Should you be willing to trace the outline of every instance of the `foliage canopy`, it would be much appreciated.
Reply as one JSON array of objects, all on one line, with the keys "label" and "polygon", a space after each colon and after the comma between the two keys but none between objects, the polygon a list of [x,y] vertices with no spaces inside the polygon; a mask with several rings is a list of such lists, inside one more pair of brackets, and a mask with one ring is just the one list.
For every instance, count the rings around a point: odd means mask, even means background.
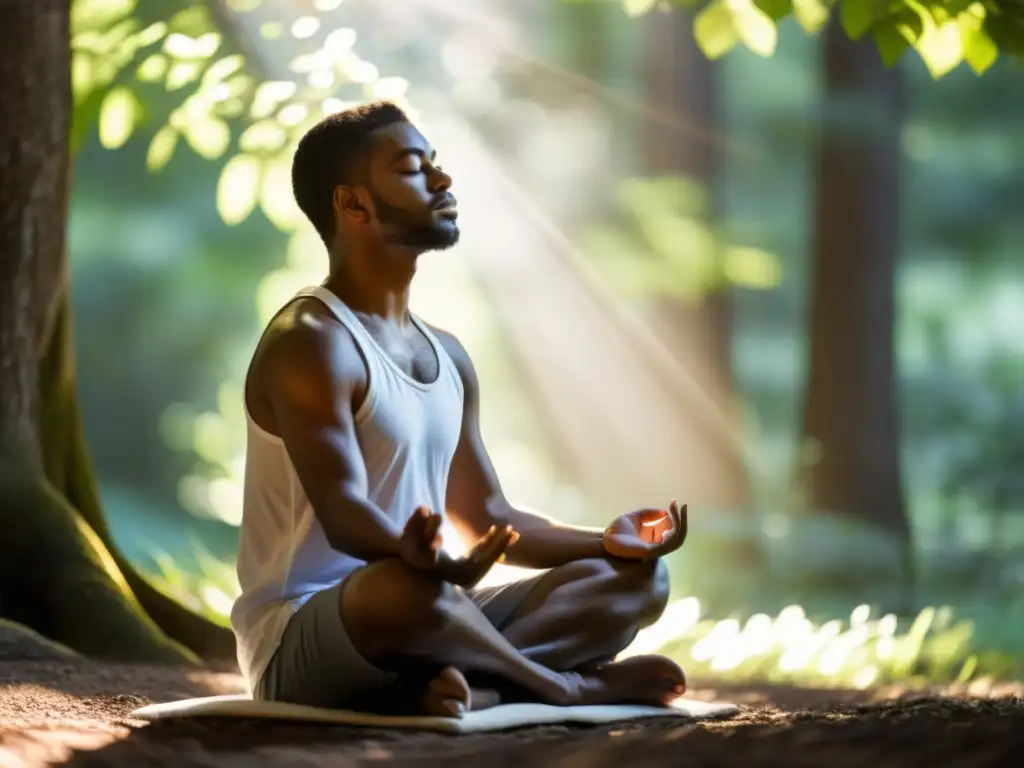
[{"label": "foliage canopy", "polygon": [[[910,49],[916,51],[935,78],[940,78],[965,62],[979,75],[988,70],[1002,53],[1016,59],[1024,55],[1024,4],[1010,0],[621,0],[624,11],[631,16],[639,16],[675,5],[694,9],[694,36],[704,53],[712,59],[720,57],[742,44],[760,56],[771,56],[777,44],[777,23],[788,17],[794,17],[808,34],[820,33],[834,12],[850,39],[873,38],[886,65],[891,67]],[[590,2],[595,0],[568,0],[572,2]]]}]

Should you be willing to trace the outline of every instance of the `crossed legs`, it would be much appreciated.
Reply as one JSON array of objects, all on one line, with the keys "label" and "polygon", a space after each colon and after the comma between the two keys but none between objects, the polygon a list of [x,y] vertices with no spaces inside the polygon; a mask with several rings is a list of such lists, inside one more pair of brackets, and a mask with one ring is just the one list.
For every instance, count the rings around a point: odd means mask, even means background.
[{"label": "crossed legs", "polygon": [[546,573],[516,611],[511,622],[502,633],[525,657],[558,671],[573,670],[613,658],[630,644],[640,629],[653,623],[663,612],[669,598],[669,576],[663,562],[639,563],[616,562],[599,559],[588,559],[567,564]]},{"label": "crossed legs", "polygon": [[596,669],[594,665],[612,658],[629,644],[639,629],[659,617],[668,598],[668,579],[663,565],[583,560],[551,570],[540,579],[500,633],[462,591],[409,569],[397,559],[372,563],[353,574],[339,597],[339,613],[351,643],[368,662],[410,679],[418,675],[434,678],[427,690],[427,708],[453,714],[452,707],[470,699],[463,674],[498,681],[537,700],[561,705],[631,701],[652,703],[665,702],[682,692],[683,676],[678,667],[666,659],[647,657]]}]

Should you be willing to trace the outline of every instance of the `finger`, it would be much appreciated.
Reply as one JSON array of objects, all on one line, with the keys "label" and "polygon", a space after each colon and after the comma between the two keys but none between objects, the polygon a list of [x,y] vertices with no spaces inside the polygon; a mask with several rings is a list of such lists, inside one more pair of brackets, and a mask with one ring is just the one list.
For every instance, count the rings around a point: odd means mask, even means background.
[{"label": "finger", "polygon": [[671,525],[669,533],[673,534],[678,531],[679,525],[679,506],[677,500],[673,499],[669,505],[668,518]]},{"label": "finger", "polygon": [[493,525],[482,535],[478,538],[469,551],[470,554],[484,549],[497,533],[497,526]]},{"label": "finger", "polygon": [[515,532],[510,526],[505,526],[504,528],[496,529],[494,533],[478,551],[474,553],[474,560],[481,566],[494,564],[507,548]]},{"label": "finger", "polygon": [[437,538],[443,521],[441,514],[430,514],[424,524],[423,537],[424,541],[430,542]]},{"label": "finger", "polygon": [[674,506],[674,528],[670,536],[666,537],[666,549],[673,551],[681,546],[685,540],[687,533],[687,505],[680,506],[677,502],[673,502]]},{"label": "finger", "polygon": [[406,521],[405,530],[406,533],[417,538],[421,536],[426,522],[430,514],[428,508],[421,506],[416,508],[410,518]]},{"label": "finger", "polygon": [[670,524],[663,536],[662,543],[666,546],[670,546],[673,542],[680,528],[679,507],[677,500],[673,499],[669,506],[668,516],[668,520]]},{"label": "finger", "polygon": [[506,548],[498,557],[496,561],[497,564],[501,564],[505,562],[507,555],[508,548],[513,547],[520,538],[520,534],[516,531],[513,530],[510,539]]}]

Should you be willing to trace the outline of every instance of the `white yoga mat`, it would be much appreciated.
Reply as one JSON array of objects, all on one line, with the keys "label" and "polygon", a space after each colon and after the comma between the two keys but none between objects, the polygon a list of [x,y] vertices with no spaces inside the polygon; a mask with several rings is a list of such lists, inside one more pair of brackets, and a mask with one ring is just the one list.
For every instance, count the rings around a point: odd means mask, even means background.
[{"label": "white yoga mat", "polygon": [[731,716],[740,710],[735,704],[721,702],[709,703],[681,698],[670,708],[628,705],[558,707],[540,704],[508,704],[468,713],[462,719],[430,716],[383,716],[344,710],[326,709],[287,703],[255,701],[244,695],[223,695],[148,705],[132,712],[133,717],[151,721],[195,717],[222,717],[246,719],[252,718],[340,724],[367,727],[424,730],[451,733],[465,733],[491,731],[527,726],[569,722],[597,724],[651,717],[677,717],[683,719],[707,719]]}]

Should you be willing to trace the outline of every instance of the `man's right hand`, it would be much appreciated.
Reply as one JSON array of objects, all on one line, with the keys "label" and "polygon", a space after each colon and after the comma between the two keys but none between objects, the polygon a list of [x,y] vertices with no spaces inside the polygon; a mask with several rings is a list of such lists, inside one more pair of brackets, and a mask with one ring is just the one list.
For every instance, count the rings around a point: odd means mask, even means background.
[{"label": "man's right hand", "polygon": [[405,526],[400,542],[400,555],[403,561],[412,568],[436,573],[439,578],[465,588],[471,587],[478,583],[501,558],[509,546],[520,537],[509,525],[502,528],[494,526],[476,542],[466,555],[460,558],[450,558],[441,551],[440,527],[443,520],[441,514],[433,513],[425,507],[418,507]]},{"label": "man's right hand", "polygon": [[419,570],[435,570],[438,564],[442,542],[440,531],[442,516],[431,512],[427,507],[421,506],[416,509],[405,525],[399,543],[399,555],[403,562],[410,567]]}]

